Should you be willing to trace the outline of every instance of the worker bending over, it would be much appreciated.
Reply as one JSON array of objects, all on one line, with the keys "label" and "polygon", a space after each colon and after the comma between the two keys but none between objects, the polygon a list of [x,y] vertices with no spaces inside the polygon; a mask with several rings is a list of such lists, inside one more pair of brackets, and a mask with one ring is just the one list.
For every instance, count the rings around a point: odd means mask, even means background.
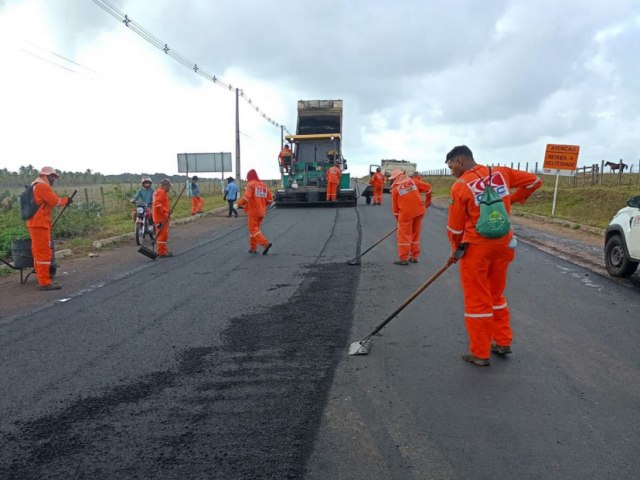
[{"label": "worker bending over", "polygon": [[[479,366],[489,366],[490,351],[502,355],[511,353],[512,332],[510,324],[510,313],[506,299],[503,294],[506,284],[508,266],[515,256],[515,239],[512,231],[500,238],[485,238],[475,230],[480,216],[479,202],[486,185],[490,185],[500,195],[508,213],[512,202],[524,203],[534,191],[542,185],[541,180],[534,174],[505,167],[487,167],[476,163],[468,146],[457,146],[446,155],[446,164],[457,179],[451,188],[447,232],[453,252],[462,244],[467,244],[465,252],[460,261],[460,275],[464,298],[464,311],[465,323],[470,341],[470,352],[463,355],[464,360]],[[457,259],[452,255],[449,262],[455,263]]]},{"label": "worker bending over", "polygon": [[375,173],[371,177],[369,183],[372,187],[373,191],[373,205],[382,205],[382,201],[384,185],[386,178],[381,172],[381,167],[377,167]]},{"label": "worker bending over", "polygon": [[389,178],[392,183],[391,191],[392,201],[392,210],[397,222],[397,241],[398,259],[393,262],[398,265],[406,265],[410,263],[418,263],[420,254],[420,238],[422,223],[426,209],[419,192],[418,188],[411,178],[407,177],[402,170],[397,169],[392,171]]},{"label": "worker bending over", "polygon": [[153,207],[152,216],[156,225],[156,236],[158,256],[161,258],[172,257],[173,253],[168,251],[167,245],[170,227],[170,205],[169,194],[172,183],[167,177],[161,181],[159,188],[155,192],[153,198]]},{"label": "worker bending over", "polygon": [[292,151],[287,143],[281,150],[279,157],[279,165],[283,168],[285,172],[289,172],[289,169],[292,164]]},{"label": "worker bending over", "polygon": [[249,254],[256,254],[258,244],[263,246],[263,255],[267,254],[272,245],[266,238],[261,231],[261,225],[264,219],[267,206],[273,202],[272,194],[264,183],[260,181],[255,170],[251,169],[247,174],[247,185],[243,196],[238,203],[238,207],[245,208],[248,218],[249,242]]},{"label": "worker bending over", "polygon": [[67,197],[62,198],[58,197],[51,187],[60,176],[53,167],[46,166],[40,169],[39,176],[32,182],[34,202],[40,206],[34,215],[26,223],[31,239],[31,248],[39,290],[57,290],[62,287],[56,282],[52,282],[50,272],[53,254],[51,246],[51,234],[52,228],[51,215],[52,207],[66,206],[72,203],[71,198]]}]

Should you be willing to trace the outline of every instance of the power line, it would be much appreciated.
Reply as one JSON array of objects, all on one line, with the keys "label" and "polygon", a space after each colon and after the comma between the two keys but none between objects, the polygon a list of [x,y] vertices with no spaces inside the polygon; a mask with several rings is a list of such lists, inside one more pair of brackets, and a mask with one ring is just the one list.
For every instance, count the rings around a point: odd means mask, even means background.
[{"label": "power line", "polygon": [[[216,76],[211,74],[186,57],[170,47],[164,42],[145,29],[122,12],[105,0],[91,0],[127,27],[139,35],[144,39],[184,66],[217,85],[230,91],[234,89],[232,85],[224,82]],[[264,112],[246,95],[242,89],[238,88],[238,94],[259,114],[267,121],[278,128],[282,128],[289,134],[289,130],[283,125],[279,124]]]}]

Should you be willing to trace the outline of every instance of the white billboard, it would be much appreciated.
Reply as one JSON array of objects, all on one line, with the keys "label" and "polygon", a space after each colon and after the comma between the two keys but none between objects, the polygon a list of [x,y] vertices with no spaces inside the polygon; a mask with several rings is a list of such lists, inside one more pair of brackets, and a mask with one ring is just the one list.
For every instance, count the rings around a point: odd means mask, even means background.
[{"label": "white billboard", "polygon": [[178,167],[178,173],[217,172],[232,172],[232,157],[230,152],[218,152],[216,153],[177,153]]}]

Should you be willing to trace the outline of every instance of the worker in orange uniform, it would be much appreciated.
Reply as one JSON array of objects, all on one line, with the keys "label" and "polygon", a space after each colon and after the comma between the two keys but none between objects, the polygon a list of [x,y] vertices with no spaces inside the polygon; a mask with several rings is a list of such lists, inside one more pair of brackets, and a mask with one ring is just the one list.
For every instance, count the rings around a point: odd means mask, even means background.
[{"label": "worker in orange uniform", "polygon": [[261,225],[264,219],[267,206],[273,202],[273,197],[270,191],[264,183],[260,181],[255,170],[251,169],[247,174],[247,185],[243,196],[238,203],[238,207],[245,208],[248,218],[249,242],[249,254],[256,254],[258,244],[262,245],[263,249],[262,254],[266,255],[272,246],[261,231]]},{"label": "worker in orange uniform", "polygon": [[385,176],[381,172],[381,167],[376,167],[376,173],[373,174],[370,179],[369,184],[372,185],[373,191],[373,205],[382,205],[382,201],[384,184],[386,180]]},{"label": "worker in orange uniform", "polygon": [[421,175],[416,172],[412,175],[412,179],[418,188],[419,192],[425,194],[425,198],[424,203],[427,210],[431,206],[432,194],[432,190],[431,185],[427,182],[423,181]]},{"label": "worker in orange uniform", "polygon": [[426,209],[422,200],[417,185],[401,170],[397,169],[392,171],[389,178],[392,183],[391,191],[392,203],[392,210],[397,220],[397,239],[398,259],[393,263],[399,265],[406,265],[410,263],[418,263],[420,254],[420,238],[422,223]]},{"label": "worker in orange uniform", "polygon": [[337,200],[337,192],[340,181],[342,174],[340,167],[336,165],[333,165],[327,170],[326,175],[327,190],[326,195],[326,201],[333,201]]},{"label": "worker in orange uniform", "polygon": [[279,163],[280,165],[284,170],[287,174],[292,163],[292,152],[288,144],[285,144],[281,151],[279,155]]},{"label": "worker in orange uniform", "polygon": [[31,248],[39,290],[57,290],[61,288],[59,283],[51,281],[50,271],[53,254],[51,246],[51,232],[52,228],[51,215],[52,207],[66,206],[72,203],[71,197],[58,197],[51,187],[60,176],[53,167],[45,166],[40,170],[39,175],[32,183],[34,202],[40,206],[36,213],[26,223],[31,239]]},{"label": "worker in orange uniform", "polygon": [[[446,156],[446,163],[454,176],[458,179],[451,188],[447,232],[453,252],[462,244],[467,244],[464,255],[460,260],[460,273],[464,299],[464,310],[465,322],[470,341],[470,352],[463,355],[464,360],[479,366],[489,366],[491,352],[503,355],[511,353],[512,332],[510,324],[510,314],[507,301],[503,294],[506,284],[508,266],[515,256],[515,238],[512,231],[501,238],[491,239],[481,236],[475,228],[480,216],[479,201],[488,182],[501,197],[508,213],[512,202],[524,203],[534,191],[542,185],[541,180],[534,174],[505,167],[487,167],[476,163],[470,149],[464,145],[453,148]],[[457,259],[452,255],[449,262],[455,263]]]},{"label": "worker in orange uniform", "polygon": [[168,177],[161,181],[158,189],[154,192],[152,216],[156,224],[156,236],[158,256],[160,258],[172,257],[173,253],[168,251],[167,245],[170,227],[170,205],[169,194],[172,184]]},{"label": "worker in orange uniform", "polygon": [[190,187],[190,191],[192,202],[191,211],[191,215],[195,215],[199,213],[202,213],[203,207],[204,202],[200,194],[200,190],[198,184],[199,177],[193,175]]}]

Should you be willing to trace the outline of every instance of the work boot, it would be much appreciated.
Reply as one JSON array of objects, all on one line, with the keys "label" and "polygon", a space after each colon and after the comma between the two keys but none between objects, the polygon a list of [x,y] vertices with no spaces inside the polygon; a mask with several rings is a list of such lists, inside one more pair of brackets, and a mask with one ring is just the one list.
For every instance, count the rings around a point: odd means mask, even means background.
[{"label": "work boot", "polygon": [[499,355],[504,355],[512,353],[511,347],[509,346],[502,346],[495,343],[492,343],[491,348],[491,352],[495,353]]},{"label": "work boot", "polygon": [[406,260],[402,260],[398,259],[399,260],[395,260],[393,263],[397,265],[402,265],[404,266],[409,264],[410,263]]},{"label": "work boot", "polygon": [[248,252],[248,253],[253,254],[257,254],[257,250],[251,249]]},{"label": "work boot", "polygon": [[42,291],[54,290],[58,290],[61,289],[61,285],[60,284],[56,282],[52,282],[52,283],[46,285],[42,285],[38,286],[38,289]]},{"label": "work boot", "polygon": [[491,364],[490,363],[489,359],[484,359],[476,357],[473,355],[469,353],[462,355],[462,359],[466,361],[474,364],[478,366],[488,366]]},{"label": "work boot", "polygon": [[159,254],[158,257],[161,258],[165,258],[172,257],[175,255],[171,252],[168,252],[164,254]]},{"label": "work boot", "polygon": [[412,263],[419,263],[419,260],[416,258],[409,258],[409,260],[408,261]]},{"label": "work boot", "polygon": [[272,243],[269,243],[268,245],[264,247],[264,249],[262,253],[264,255],[266,255],[271,247],[272,247]]}]

